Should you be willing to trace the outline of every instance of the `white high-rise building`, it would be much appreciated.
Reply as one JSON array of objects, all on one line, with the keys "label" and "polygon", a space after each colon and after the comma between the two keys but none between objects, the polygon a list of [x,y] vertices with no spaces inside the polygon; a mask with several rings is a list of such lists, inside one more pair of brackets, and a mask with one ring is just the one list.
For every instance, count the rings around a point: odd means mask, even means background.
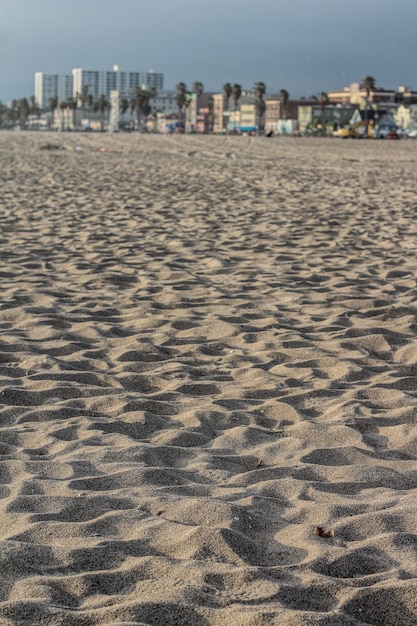
[{"label": "white high-rise building", "polygon": [[71,97],[73,92],[72,78],[72,74],[46,74],[42,72],[37,72],[35,75],[35,88],[34,93],[37,104],[42,108],[48,107],[49,99],[54,97],[58,98],[58,101],[64,101]]},{"label": "white high-rise building", "polygon": [[122,97],[132,97],[135,86],[144,87],[154,87],[157,91],[163,89],[163,74],[152,71],[146,72],[125,72],[116,64],[111,71],[86,70],[79,68],[72,70],[73,84],[73,97],[77,97],[82,93],[83,87],[88,87],[88,94],[92,96],[94,100],[98,99],[100,95],[105,95],[109,100],[111,91],[118,91]]},{"label": "white high-rise building", "polygon": [[58,90],[57,96],[58,98],[58,102],[67,101],[73,94],[73,79],[71,74],[58,74],[58,84],[57,82]]},{"label": "white high-rise building", "polygon": [[85,70],[81,68],[73,69],[71,74],[46,74],[38,71],[35,75],[35,100],[43,108],[48,106],[48,102],[51,97],[57,97],[59,102],[66,101],[71,97],[79,98],[83,92],[83,87],[89,88],[87,93],[97,100],[102,93],[109,100],[111,91],[118,91],[121,97],[129,98],[133,96],[135,86],[153,88],[158,92],[163,90],[163,74],[151,70],[147,72],[124,72],[120,66],[115,65],[111,71]]}]

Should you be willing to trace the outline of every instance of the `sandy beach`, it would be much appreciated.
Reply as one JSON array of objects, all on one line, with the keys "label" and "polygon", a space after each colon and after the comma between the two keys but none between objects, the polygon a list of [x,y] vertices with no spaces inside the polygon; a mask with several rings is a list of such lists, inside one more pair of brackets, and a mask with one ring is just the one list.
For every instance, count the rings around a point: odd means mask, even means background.
[{"label": "sandy beach", "polygon": [[417,141],[353,141],[336,139],[1,132],[0,137],[0,626],[270,626],[415,625],[417,616]]}]

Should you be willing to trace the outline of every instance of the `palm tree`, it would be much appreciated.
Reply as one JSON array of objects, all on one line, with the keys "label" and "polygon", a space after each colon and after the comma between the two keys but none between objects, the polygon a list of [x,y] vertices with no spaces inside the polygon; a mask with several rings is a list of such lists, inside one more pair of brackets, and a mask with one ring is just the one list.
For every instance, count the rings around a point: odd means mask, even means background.
[{"label": "palm tree", "polygon": [[370,76],[366,76],[363,81],[363,86],[366,91],[366,96],[368,101],[369,99],[370,93],[375,90],[376,86],[376,81],[374,77]]},{"label": "palm tree", "polygon": [[148,87],[146,90],[146,95],[144,104],[142,110],[143,114],[147,116],[151,113],[152,109],[150,102],[157,94],[156,88],[154,87]]},{"label": "palm tree", "polygon": [[60,111],[60,115],[61,131],[63,131],[65,127],[64,122],[64,111],[65,111],[67,107],[67,103],[65,101],[61,101],[58,106],[58,107]]},{"label": "palm tree", "polygon": [[39,105],[36,100],[34,95],[31,95],[29,99],[29,106],[30,108],[29,115],[34,116],[37,118],[37,127],[39,127],[39,121],[42,111],[41,107]]},{"label": "palm tree", "polygon": [[181,120],[184,108],[187,104],[188,98],[188,94],[186,84],[183,82],[181,82],[176,85],[176,102],[179,112],[179,116]]},{"label": "palm tree", "polygon": [[234,106],[235,112],[237,109],[238,101],[240,100],[242,93],[242,89],[240,84],[234,84],[232,88],[232,95],[234,102]]},{"label": "palm tree", "polygon": [[9,122],[8,126],[13,126],[15,123],[18,117],[18,104],[16,99],[13,99],[8,107],[7,111],[7,115],[8,121]]},{"label": "palm tree", "polygon": [[191,116],[190,112],[191,106],[193,101],[192,92],[187,92],[186,95],[186,99],[184,107],[185,107],[184,124],[184,130],[188,132],[189,132],[191,124],[189,124],[189,123]]},{"label": "palm tree", "polygon": [[83,85],[81,94],[82,118],[82,124],[84,130],[90,130],[90,121],[89,119],[91,111],[96,111],[93,94],[88,93],[88,85]]},{"label": "palm tree", "polygon": [[76,111],[78,107],[78,103],[76,98],[72,97],[69,97],[67,103],[67,108],[69,108],[72,112],[72,127],[75,128],[76,124]]},{"label": "palm tree", "polygon": [[372,76],[366,76],[363,81],[363,86],[366,91],[366,99],[365,118],[367,121],[368,117],[368,112],[369,98],[371,91],[374,91],[376,87],[376,81],[374,77]]},{"label": "palm tree", "polygon": [[214,100],[213,96],[209,96],[207,103],[208,111],[208,131],[212,133],[214,126]]},{"label": "palm tree", "polygon": [[223,92],[225,100],[225,108],[227,112],[229,108],[229,102],[233,92],[233,88],[231,84],[228,82],[223,85]]},{"label": "palm tree", "polygon": [[34,95],[33,95],[29,97],[30,114],[39,117],[41,113],[41,109],[38,103],[37,103]]},{"label": "palm tree", "polygon": [[77,100],[81,105],[82,116],[84,119],[85,115],[85,110],[87,106],[89,96],[88,92],[89,90],[89,86],[85,84],[83,84],[81,88],[81,94],[77,94]]},{"label": "palm tree", "polygon": [[48,99],[48,105],[52,115],[57,108],[58,106],[58,100],[57,96],[53,96]]},{"label": "palm tree", "polygon": [[52,120],[48,117],[49,123],[48,121],[49,128],[51,125],[51,121],[53,123],[55,110],[58,108],[58,100],[57,96],[53,96],[48,99],[48,106],[51,113]]},{"label": "palm tree", "polygon": [[138,129],[140,128],[141,121],[142,115],[148,116],[151,111],[150,101],[156,94],[156,90],[153,88],[142,88],[136,85],[134,91],[134,96],[130,104],[132,113],[134,111],[136,112]]},{"label": "palm tree", "polygon": [[263,133],[264,131],[264,119],[266,107],[266,102],[262,99],[257,99],[255,102],[256,115],[257,119],[257,125],[258,133],[259,135]]},{"label": "palm tree", "polygon": [[265,111],[266,106],[263,98],[266,92],[266,88],[265,83],[261,82],[256,82],[254,88],[256,98],[255,105],[256,109],[257,121],[258,133],[260,134],[263,130],[263,126],[264,126],[263,122]]},{"label": "palm tree", "polygon": [[227,82],[222,86],[224,97],[223,122],[223,128],[227,128],[230,115],[229,108],[229,103],[233,92],[233,88],[231,83]]},{"label": "palm tree", "polygon": [[134,94],[130,104],[131,112],[136,114],[137,124],[137,129],[139,130],[141,118],[142,103],[144,95],[142,88],[138,86],[134,86]]},{"label": "palm tree", "polygon": [[12,128],[17,120],[19,116],[18,107],[18,100],[12,100],[9,106],[5,105],[4,103],[0,102],[0,127],[7,128]]},{"label": "palm tree", "polygon": [[101,94],[98,99],[94,106],[95,111],[99,113],[100,117],[100,123],[101,131],[105,130],[104,129],[104,117],[106,112],[110,107],[110,105],[105,95]]},{"label": "palm tree", "polygon": [[203,93],[204,87],[202,82],[199,82],[197,81],[193,83],[193,94],[194,92],[197,96],[197,97],[201,95]]},{"label": "palm tree", "polygon": [[156,93],[156,89],[153,87],[144,90],[145,94],[142,101],[141,111],[145,119],[149,116],[152,111],[152,106],[151,108],[150,100],[155,97]]},{"label": "palm tree", "polygon": [[81,88],[81,94],[80,96],[82,109],[84,109],[87,103],[88,99],[89,86],[85,84],[83,84]]},{"label": "palm tree", "polygon": [[123,122],[122,122],[124,126],[124,115],[129,108],[129,100],[126,98],[122,98],[120,101],[120,111],[122,118]]},{"label": "palm tree", "polygon": [[20,122],[20,126],[23,131],[26,127],[27,121],[27,119],[30,113],[30,106],[28,101],[27,98],[21,98],[17,103],[17,109],[18,115]]},{"label": "palm tree", "polygon": [[3,123],[4,124],[7,117],[7,106],[3,103],[0,100],[0,128],[3,127]]},{"label": "palm tree", "polygon": [[321,92],[318,96],[318,100],[320,104],[320,117],[321,123],[323,120],[323,116],[325,107],[327,106],[329,102],[329,98],[327,93],[325,92]]},{"label": "palm tree", "polygon": [[[191,111],[189,122],[190,122],[191,130],[195,130],[193,122],[194,121],[196,126],[199,107],[199,98],[202,94],[204,90],[204,87],[202,82],[197,81],[193,83],[192,92],[196,96],[194,102],[194,111]],[[193,100],[191,94],[187,94],[188,99],[185,105],[188,114]]]},{"label": "palm tree", "polygon": [[261,100],[264,96],[266,92],[266,88],[265,83],[261,82],[256,82],[258,83],[255,83],[254,89],[256,97]]},{"label": "palm tree", "polygon": [[286,119],[287,113],[287,105],[289,98],[289,94],[287,90],[283,89],[281,89],[279,93],[280,109],[280,116],[282,119]]}]

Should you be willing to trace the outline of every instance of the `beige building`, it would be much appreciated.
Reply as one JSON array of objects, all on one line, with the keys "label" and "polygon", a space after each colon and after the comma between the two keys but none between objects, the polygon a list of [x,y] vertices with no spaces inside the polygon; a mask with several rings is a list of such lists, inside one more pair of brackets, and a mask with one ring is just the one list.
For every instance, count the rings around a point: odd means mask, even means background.
[{"label": "beige building", "polygon": [[351,104],[356,105],[361,105],[362,99],[366,98],[366,89],[360,89],[360,83],[352,83],[350,86],[346,87],[342,90],[338,90],[332,91],[327,92],[329,103]]},{"label": "beige building", "polygon": [[228,130],[230,131],[234,131],[239,130],[239,129],[241,125],[241,119],[240,110],[238,109],[239,110],[230,111],[228,118]]},{"label": "beige building", "polygon": [[319,110],[319,105],[311,106],[313,105],[303,105],[298,107],[298,122],[300,131],[304,132],[308,126],[312,124],[315,116]]},{"label": "beige building", "polygon": [[[359,83],[355,82],[342,90],[330,91],[327,92],[330,104],[350,104],[364,108],[366,107],[367,91]],[[378,87],[369,93],[369,102],[374,103],[404,103],[413,98],[417,97],[417,92],[413,91],[407,87],[401,86],[396,90],[387,90]]]},{"label": "beige building", "polygon": [[305,132],[308,127],[321,128],[330,132],[336,128],[344,126],[348,124],[355,109],[353,105],[349,104],[341,105],[328,105],[323,108],[318,104],[310,104],[312,103],[298,106],[298,124],[300,132]]},{"label": "beige building", "polygon": [[240,131],[252,131],[257,129],[257,118],[256,107],[254,103],[242,103],[240,106]]},{"label": "beige building", "polygon": [[393,115],[395,121],[399,128],[409,130],[413,130],[417,128],[417,103],[412,105],[400,105],[397,110]]},{"label": "beige building", "polygon": [[280,112],[280,102],[278,98],[272,98],[265,101],[265,133],[274,132],[272,133],[277,133],[279,128]]},{"label": "beige building", "polygon": [[213,94],[213,101],[214,109],[213,107],[214,116],[213,133],[222,133],[226,127],[227,123],[225,119],[225,99],[224,95],[220,93],[215,93],[217,94]]}]

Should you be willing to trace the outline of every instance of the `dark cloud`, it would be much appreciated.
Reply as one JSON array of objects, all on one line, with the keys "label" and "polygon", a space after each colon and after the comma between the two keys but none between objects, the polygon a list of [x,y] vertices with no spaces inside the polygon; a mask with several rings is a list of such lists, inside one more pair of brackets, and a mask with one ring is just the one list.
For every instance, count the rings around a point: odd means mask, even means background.
[{"label": "dark cloud", "polygon": [[374,75],[381,86],[392,87],[404,84],[417,88],[417,66],[415,62],[417,45],[417,3],[413,0],[399,0],[393,5],[377,3],[373,0],[351,0],[342,6],[332,0],[209,0],[117,0],[73,0],[64,3],[53,0],[0,0],[2,19],[0,66],[0,100],[33,94],[33,77],[36,70],[50,73],[70,71],[74,67],[106,69],[117,63],[129,70],[153,69],[164,72],[168,89],[182,79],[189,84],[200,79],[208,90],[218,90],[225,81],[238,82],[248,89],[258,80],[263,80],[272,92],[284,87],[294,96],[306,95],[331,88],[340,88],[369,74]]}]

